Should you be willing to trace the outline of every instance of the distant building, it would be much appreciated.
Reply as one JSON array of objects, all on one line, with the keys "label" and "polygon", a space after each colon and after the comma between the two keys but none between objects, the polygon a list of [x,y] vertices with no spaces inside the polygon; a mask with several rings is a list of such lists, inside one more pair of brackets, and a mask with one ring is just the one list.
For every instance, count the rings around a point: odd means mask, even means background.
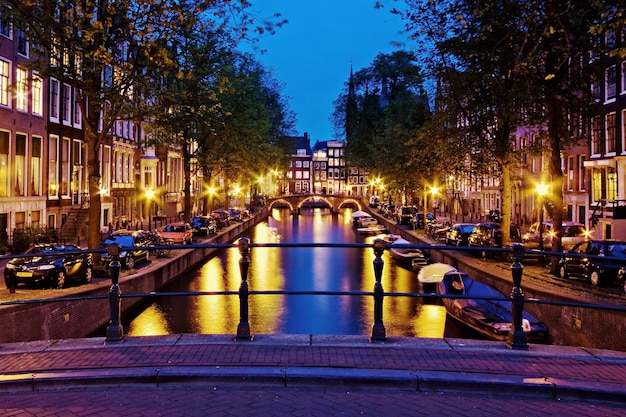
[{"label": "distant building", "polygon": [[281,193],[293,193],[297,194],[304,193],[309,193],[311,190],[311,171],[312,151],[310,145],[310,140],[309,135],[306,131],[303,136],[287,137],[291,150],[289,164],[289,168],[286,174],[287,179],[287,183],[283,185]]}]

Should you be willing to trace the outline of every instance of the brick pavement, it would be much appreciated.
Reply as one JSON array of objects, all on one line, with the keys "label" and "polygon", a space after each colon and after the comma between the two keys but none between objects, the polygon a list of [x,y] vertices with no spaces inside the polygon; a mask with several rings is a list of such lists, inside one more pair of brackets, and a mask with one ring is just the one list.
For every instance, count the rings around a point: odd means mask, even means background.
[{"label": "brick pavement", "polygon": [[102,338],[9,344],[0,345],[0,415],[18,416],[43,415],[83,416],[104,415],[147,416],[170,415],[381,415],[505,415],[626,415],[626,352],[539,345],[531,345],[530,351],[511,351],[503,343],[447,339],[392,338],[385,344],[371,344],[362,336],[315,337],[310,345],[308,336],[281,336],[259,335],[251,342],[235,342],[230,335],[172,335],[159,337],[134,337],[117,344],[106,344]]}]

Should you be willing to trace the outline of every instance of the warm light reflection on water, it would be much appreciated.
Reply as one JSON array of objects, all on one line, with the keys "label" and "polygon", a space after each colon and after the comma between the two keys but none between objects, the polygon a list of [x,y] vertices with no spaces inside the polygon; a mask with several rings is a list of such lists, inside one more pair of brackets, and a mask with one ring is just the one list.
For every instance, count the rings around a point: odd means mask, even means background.
[{"label": "warm light reflection on water", "polygon": [[[372,249],[346,248],[252,248],[250,252],[249,290],[328,291],[373,291],[375,280],[373,269],[374,254]],[[373,298],[369,296],[252,295],[249,299],[249,322],[252,333],[313,334],[347,335],[352,334],[370,335],[373,322]],[[125,326],[129,335],[155,335],[180,333],[235,334],[240,317],[239,300],[236,295],[230,296],[207,295],[198,297],[161,297]],[[364,237],[356,234],[351,224],[351,209],[335,215],[324,209],[303,210],[299,216],[292,216],[289,211],[274,209],[267,221],[254,227],[249,236],[253,243],[285,242],[296,243],[340,243],[361,242],[372,243],[376,237]],[[429,337],[460,336],[446,333],[446,312],[442,306],[424,303],[422,299],[414,297],[385,297],[383,305],[383,320],[388,335]],[[237,248],[230,248],[208,261],[205,265],[169,286],[164,291],[238,291],[241,281],[239,266],[240,255]],[[415,271],[398,266],[385,250],[382,282],[385,292],[420,292]]]}]

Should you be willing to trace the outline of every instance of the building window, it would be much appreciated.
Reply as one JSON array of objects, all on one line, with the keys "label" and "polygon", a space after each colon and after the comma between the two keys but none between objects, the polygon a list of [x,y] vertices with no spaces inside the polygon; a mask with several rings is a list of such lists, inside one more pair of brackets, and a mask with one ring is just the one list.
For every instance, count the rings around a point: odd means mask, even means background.
[{"label": "building window", "polygon": [[71,111],[72,97],[71,92],[72,90],[70,85],[63,84],[63,98],[62,119],[64,124],[69,124],[71,120],[71,116],[72,112]]},{"label": "building window", "polygon": [[9,136],[10,138],[9,132],[5,131],[0,131],[0,197],[8,197],[9,183]]},{"label": "building window", "polygon": [[586,191],[586,174],[584,164],[586,157],[585,155],[579,155],[578,158],[578,190],[581,191]]},{"label": "building window", "polygon": [[61,165],[61,195],[65,196],[69,195],[70,189],[69,185],[70,171],[69,156],[70,142],[69,138],[63,138],[61,145],[61,159],[60,157]]},{"label": "building window", "polygon": [[600,155],[601,151],[601,121],[599,116],[597,116],[592,118],[591,135],[591,149],[592,155]]},{"label": "building window", "polygon": [[602,171],[599,169],[593,169],[592,172],[592,195],[591,197],[592,201],[596,202],[600,201],[603,197],[602,188]]},{"label": "building window", "polygon": [[614,202],[617,198],[617,175],[614,167],[607,170],[607,202]]},{"label": "building window", "polygon": [[26,34],[24,30],[22,29],[17,29],[17,44],[18,54],[22,55],[23,56],[28,58],[29,54],[28,42],[26,38]]},{"label": "building window", "polygon": [[48,176],[49,186],[49,196],[54,197],[58,197],[58,137],[52,135],[49,140],[49,164],[48,162],[49,170]]},{"label": "building window", "polygon": [[608,100],[613,100],[616,98],[617,86],[617,66],[613,65],[605,71],[605,100],[610,101]]},{"label": "building window", "polygon": [[49,108],[50,116],[50,120],[58,122],[59,118],[59,107],[60,103],[59,90],[59,81],[52,79],[50,81],[50,105],[49,103],[50,109]]},{"label": "building window", "polygon": [[0,35],[10,39],[12,35],[11,34],[11,22],[10,22],[6,19],[0,18]]},{"label": "building window", "polygon": [[15,184],[14,188],[15,196],[25,196],[26,164],[26,141],[27,137],[23,134],[16,134],[16,142],[15,157],[13,165],[14,165],[14,170]]},{"label": "building window", "polygon": [[621,65],[621,92],[624,93],[626,92],[626,61],[623,61]]},{"label": "building window", "polygon": [[605,116],[606,136],[606,154],[610,153],[615,154],[616,150],[616,113],[610,113]]},{"label": "building window", "polygon": [[302,168],[302,162],[301,160],[297,160],[295,165],[297,169],[298,168]]},{"label": "building window", "polygon": [[15,101],[16,99],[16,109],[20,111],[27,111],[28,97],[28,78],[27,71],[22,68],[18,68],[16,72]]},{"label": "building window", "polygon": [[73,120],[74,126],[80,128],[82,125],[82,116],[80,104],[80,94],[77,90],[74,93],[74,103]]},{"label": "building window", "polygon": [[9,99],[10,77],[10,66],[9,62],[0,59],[0,105],[5,106],[9,106]]},{"label": "building window", "polygon": [[567,159],[567,188],[570,192],[574,190],[574,157],[572,156],[568,156]]},{"label": "building window", "polygon": [[41,166],[42,160],[41,156],[42,146],[42,137],[33,137],[32,140],[31,163],[31,174],[30,178],[31,184],[31,195],[36,196],[41,195]]},{"label": "building window", "polygon": [[42,79],[38,75],[34,74],[32,80],[32,113],[36,115],[43,115],[43,94]]}]

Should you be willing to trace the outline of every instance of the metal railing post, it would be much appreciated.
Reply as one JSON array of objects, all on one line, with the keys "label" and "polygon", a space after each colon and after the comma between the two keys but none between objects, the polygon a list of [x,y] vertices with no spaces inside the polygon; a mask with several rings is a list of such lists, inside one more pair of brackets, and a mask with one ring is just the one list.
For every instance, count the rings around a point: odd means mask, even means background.
[{"label": "metal railing post", "polygon": [[376,239],[373,244],[373,248],[375,256],[373,263],[375,277],[376,281],[374,287],[374,324],[372,330],[372,335],[369,342],[384,342],[387,340],[386,335],[386,331],[383,322],[383,307],[384,291],[381,281],[384,262],[381,258],[385,248],[385,242],[381,239]]},{"label": "metal railing post", "polygon": [[515,350],[528,350],[529,346],[527,342],[527,336],[522,326],[524,305],[524,295],[521,288],[521,284],[523,268],[522,261],[524,254],[524,246],[518,243],[512,244],[512,262],[511,269],[513,281],[513,287],[511,295],[512,309],[512,326],[507,343],[508,347]]},{"label": "metal railing post", "polygon": [[121,324],[121,291],[119,285],[119,278],[121,266],[119,259],[121,245],[117,244],[109,244],[107,248],[108,254],[113,258],[109,266],[112,283],[109,294],[110,316],[110,322],[107,328],[105,342],[120,342],[124,340],[123,326]]},{"label": "metal railing post", "polygon": [[249,252],[250,239],[245,237],[240,238],[238,243],[241,256],[239,263],[241,278],[241,284],[239,289],[240,311],[240,321],[237,328],[237,334],[235,340],[240,341],[251,341],[253,338],[250,333],[250,328],[248,320],[248,302],[249,294],[247,278],[250,260],[248,256]]}]

